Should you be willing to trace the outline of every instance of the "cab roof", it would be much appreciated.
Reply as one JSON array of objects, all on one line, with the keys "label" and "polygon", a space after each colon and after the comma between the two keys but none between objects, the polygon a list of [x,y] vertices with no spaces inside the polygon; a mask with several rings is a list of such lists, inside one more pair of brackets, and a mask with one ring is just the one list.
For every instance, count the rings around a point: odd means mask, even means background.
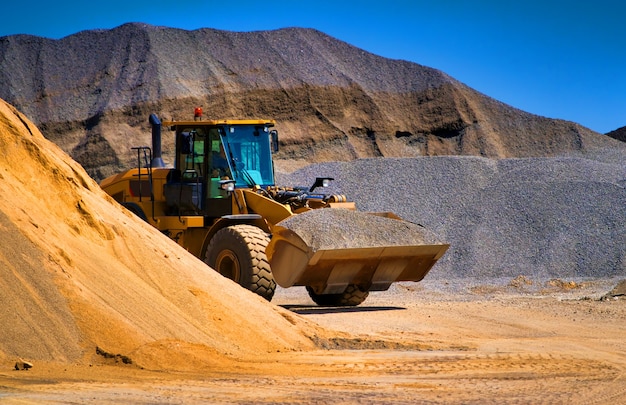
[{"label": "cab roof", "polygon": [[256,125],[275,126],[275,120],[259,119],[224,119],[222,120],[198,120],[164,121],[163,120],[162,125],[167,127],[184,126],[206,126],[229,125]]}]

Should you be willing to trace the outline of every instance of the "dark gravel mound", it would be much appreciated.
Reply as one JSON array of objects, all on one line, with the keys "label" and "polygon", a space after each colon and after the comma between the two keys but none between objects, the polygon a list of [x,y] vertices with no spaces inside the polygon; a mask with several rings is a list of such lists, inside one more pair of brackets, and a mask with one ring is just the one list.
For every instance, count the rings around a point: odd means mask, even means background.
[{"label": "dark gravel mound", "polygon": [[316,176],[328,176],[336,178],[327,192],[346,194],[363,211],[391,211],[411,222],[422,224],[452,246],[428,276],[438,278],[470,277],[483,278],[515,277],[521,274],[531,277],[610,277],[626,275],[626,212],[623,208],[626,200],[626,164],[602,162],[575,156],[576,157],[512,159],[495,160],[473,157],[428,157],[397,159],[366,159],[343,163],[315,164],[290,174],[278,174],[279,183],[290,185],[311,185]]},{"label": "dark gravel mound", "polygon": [[619,140],[623,142],[626,142],[626,126],[624,126],[608,133],[606,135],[615,139]]}]

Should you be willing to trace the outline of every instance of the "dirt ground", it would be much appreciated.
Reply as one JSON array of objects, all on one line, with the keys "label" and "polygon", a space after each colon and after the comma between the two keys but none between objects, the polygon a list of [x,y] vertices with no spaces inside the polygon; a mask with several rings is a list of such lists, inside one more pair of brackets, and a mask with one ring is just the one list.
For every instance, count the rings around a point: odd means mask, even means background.
[{"label": "dirt ground", "polygon": [[600,296],[611,289],[611,281],[580,283],[549,283],[540,291],[522,291],[513,282],[506,286],[484,284],[467,288],[464,292],[451,294],[431,283],[394,285],[388,292],[373,293],[363,305],[355,308],[325,308],[314,306],[302,288],[279,290],[273,302],[299,316],[338,332],[336,339],[320,339],[318,350],[281,352],[251,360],[226,363],[200,374],[150,371],[123,364],[80,366],[34,364],[33,369],[16,371],[5,367],[0,373],[0,402],[11,404],[36,403],[82,403],[86,402],[142,404],[151,403],[346,403],[581,403],[626,403],[626,300],[618,297],[600,301]]}]

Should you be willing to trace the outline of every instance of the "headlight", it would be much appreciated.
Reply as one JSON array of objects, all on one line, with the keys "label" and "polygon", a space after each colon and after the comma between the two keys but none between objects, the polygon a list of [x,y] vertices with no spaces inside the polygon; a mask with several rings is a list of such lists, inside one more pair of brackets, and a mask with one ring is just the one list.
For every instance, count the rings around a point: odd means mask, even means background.
[{"label": "headlight", "polygon": [[330,185],[330,181],[334,180],[334,178],[328,177],[317,177],[314,184],[310,187],[309,192],[312,192],[315,188],[320,187],[327,187]]},{"label": "headlight", "polygon": [[234,191],[235,187],[235,180],[219,180],[220,188],[225,191],[230,192]]}]

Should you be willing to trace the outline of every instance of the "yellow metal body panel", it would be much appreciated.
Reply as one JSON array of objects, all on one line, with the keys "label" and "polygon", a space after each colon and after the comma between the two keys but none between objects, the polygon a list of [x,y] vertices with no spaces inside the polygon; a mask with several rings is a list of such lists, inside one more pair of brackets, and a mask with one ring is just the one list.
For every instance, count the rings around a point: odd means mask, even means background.
[{"label": "yellow metal body panel", "polygon": [[246,190],[244,189],[242,193],[246,201],[247,211],[260,214],[267,222],[273,225],[292,215],[291,209],[287,206],[279,203],[251,190]]},{"label": "yellow metal body panel", "polygon": [[175,229],[184,229],[198,227],[204,227],[204,217],[200,216],[163,216],[159,217],[155,217],[154,226],[160,230]]}]

